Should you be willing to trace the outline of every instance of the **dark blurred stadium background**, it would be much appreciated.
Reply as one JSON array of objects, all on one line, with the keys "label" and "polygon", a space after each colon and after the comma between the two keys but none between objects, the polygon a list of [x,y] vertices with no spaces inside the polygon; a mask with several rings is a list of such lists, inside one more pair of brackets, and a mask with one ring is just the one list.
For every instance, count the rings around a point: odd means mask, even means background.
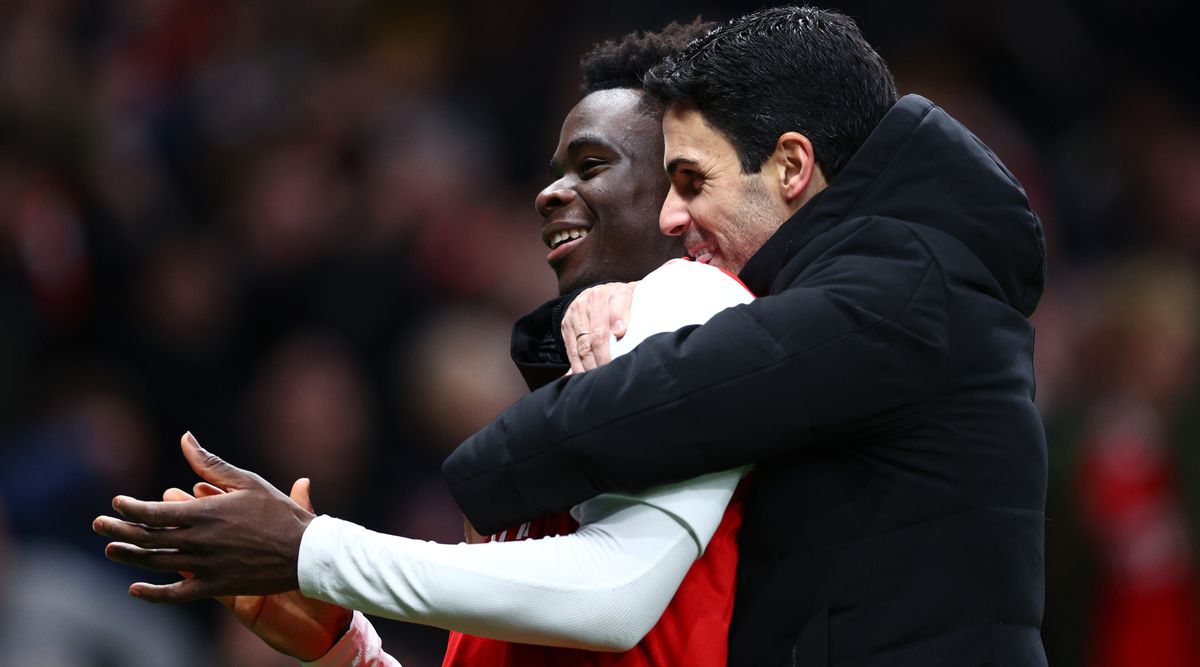
[{"label": "dark blurred stadium background", "polygon": [[[123,591],[138,573],[107,562],[89,524],[117,491],[147,497],[192,481],[177,452],[178,436],[189,428],[211,449],[285,487],[297,476],[312,476],[316,508],[387,531],[456,542],[462,524],[438,476],[438,463],[452,447],[523,392],[506,354],[510,321],[554,292],[531,201],[542,186],[562,116],[577,98],[577,57],[596,41],[694,16],[726,20],[758,4],[620,1],[603,3],[152,0],[0,0],[0,651],[3,665],[292,665],[261,647],[213,602],[172,609],[135,603]],[[1184,3],[1039,0],[902,3],[880,1],[832,3],[855,18],[895,70],[900,90],[930,96],[976,131],[1017,173],[1046,224],[1051,256],[1051,285],[1037,314],[1039,400],[1050,438],[1046,647],[1055,666],[1200,665],[1200,394],[1196,375],[1200,310],[1200,142],[1194,13]],[[411,666],[438,664],[444,634],[381,622],[386,647]]]}]

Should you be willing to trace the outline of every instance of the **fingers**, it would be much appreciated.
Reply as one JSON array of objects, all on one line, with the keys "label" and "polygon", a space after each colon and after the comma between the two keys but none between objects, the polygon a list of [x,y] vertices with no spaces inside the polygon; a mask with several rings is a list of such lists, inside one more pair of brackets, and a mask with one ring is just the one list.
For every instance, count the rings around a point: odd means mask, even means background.
[{"label": "fingers", "polygon": [[315,514],[310,497],[311,480],[308,478],[301,478],[296,480],[293,484],[289,497],[302,508],[307,511]]},{"label": "fingers", "polygon": [[[592,333],[588,331],[582,331],[577,333],[573,343],[564,341],[568,350],[574,349],[575,355],[571,365],[571,370],[576,373],[584,372],[595,367],[595,364],[591,346],[592,340]],[[572,357],[568,355],[569,360]]]},{"label": "fingers", "polygon": [[192,578],[166,585],[155,585],[143,582],[139,582],[131,585],[129,591],[130,595],[136,598],[155,603],[182,603],[204,598],[210,595],[205,591],[211,588],[202,579]]},{"label": "fingers", "polygon": [[586,291],[575,298],[569,306],[564,314],[561,326],[561,332],[565,350],[572,373],[582,373],[584,369],[579,359],[579,354],[576,348],[576,341],[581,335],[586,336],[586,321],[580,322],[579,317],[586,317],[586,310],[583,306]]},{"label": "fingers", "polygon": [[178,536],[172,528],[153,528],[120,520],[112,517],[102,516],[94,520],[93,525],[94,532],[119,542],[126,543],[152,549],[175,548],[179,546]]},{"label": "fingers", "polygon": [[191,500],[195,500],[195,496],[175,487],[172,487],[165,490],[163,494],[163,501],[168,502],[182,502]]},{"label": "fingers", "polygon": [[112,542],[105,547],[105,556],[112,561],[136,566],[148,570],[160,572],[169,572],[192,571],[192,567],[195,563],[195,558],[171,549],[145,549],[131,544],[120,542]]},{"label": "fingers", "polygon": [[175,487],[171,487],[163,492],[163,500],[167,502],[177,502],[193,500],[226,494],[224,491],[210,484],[203,482],[195,484],[193,488],[193,495]]},{"label": "fingers", "polygon": [[224,490],[232,490],[259,487],[265,484],[258,475],[236,467],[203,449],[189,430],[181,438],[181,446],[184,457],[197,475],[214,486]]},{"label": "fingers", "polygon": [[[236,596],[217,596],[214,598],[228,609],[233,609],[236,600]],[[194,573],[187,571],[179,571],[180,576],[186,579],[192,579],[195,577]]]},{"label": "fingers", "polygon": [[[235,596],[217,596],[216,599],[227,608],[232,609],[235,601]],[[188,499],[194,499],[191,495],[176,488],[170,488],[164,494],[164,500],[169,500],[166,496],[174,491],[187,497],[185,498],[175,498],[176,502]],[[191,579],[195,577],[195,573],[185,570],[179,570],[178,573],[183,579]],[[116,554],[119,547],[114,548],[114,554]]]},{"label": "fingers", "polygon": [[126,496],[116,496],[113,501],[113,508],[128,520],[150,527],[173,527],[190,525],[195,514],[194,505],[190,503],[176,502],[152,502],[142,501]]},{"label": "fingers", "polygon": [[562,333],[568,359],[573,373],[578,373],[593,369],[611,361],[610,336],[613,332],[613,323],[620,321],[619,335],[624,335],[632,289],[631,285],[620,283],[609,283],[584,290],[569,306],[562,321]]},{"label": "fingers", "polygon": [[639,282],[624,284],[614,291],[610,298],[610,318],[613,335],[619,339],[623,337],[627,331],[627,324],[630,314],[633,294]]},{"label": "fingers", "polygon": [[[587,302],[589,334],[580,341],[580,358],[583,365],[587,370],[596,368],[611,360],[609,346],[611,331],[609,312],[609,303],[613,284],[607,284],[596,288],[589,298]],[[582,343],[587,343],[588,352],[584,351]]]},{"label": "fingers", "polygon": [[622,338],[625,334],[630,313],[633,293],[638,282],[631,283],[611,283],[601,286],[595,300],[589,302],[589,320],[592,356],[596,367],[609,363],[611,359],[611,337]]},{"label": "fingers", "polygon": [[195,497],[200,498],[215,496],[221,495],[225,493],[222,489],[216,487],[206,482],[199,482],[194,485],[193,490]]},{"label": "fingers", "polygon": [[194,495],[175,487],[168,488],[163,494],[163,501],[168,502],[180,502],[221,495],[226,492],[212,485],[205,482],[195,483],[193,490]]}]

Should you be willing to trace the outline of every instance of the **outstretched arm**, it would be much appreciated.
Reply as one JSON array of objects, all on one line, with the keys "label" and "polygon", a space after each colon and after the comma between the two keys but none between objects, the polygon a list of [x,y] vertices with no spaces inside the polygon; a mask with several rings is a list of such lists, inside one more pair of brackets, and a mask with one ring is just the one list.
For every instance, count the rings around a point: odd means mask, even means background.
[{"label": "outstretched arm", "polygon": [[[381,535],[326,516],[316,519],[253,474],[239,470],[205,452],[190,438],[184,440],[184,455],[199,475],[233,491],[220,498],[206,498],[179,508],[118,497],[114,504],[131,522],[104,517],[96,521],[97,530],[117,540],[106,550],[111,558],[153,569],[182,569],[196,571],[196,578],[160,587],[135,583],[130,592],[147,600],[177,602],[257,587],[261,593],[298,583],[312,596],[398,618],[509,640],[603,650],[626,650],[653,626],[689,568],[716,529],[741,472],[723,473],[634,497],[610,495],[594,499],[578,508],[582,529],[574,535],[525,542],[479,545],[440,545]],[[294,523],[303,525],[303,543],[287,558]],[[692,310],[692,321],[701,321],[720,308],[710,297],[702,316]],[[625,347],[649,333],[632,327]],[[662,310],[680,317],[690,311],[677,305]],[[246,562],[258,563],[259,571],[242,575]],[[732,301],[749,299],[740,285]]]},{"label": "outstretched arm", "polygon": [[[662,490],[658,497],[632,498],[606,494],[579,507],[580,529],[574,534],[512,542],[447,545],[376,533],[354,524],[325,516],[315,519],[304,537],[299,568],[303,593],[375,614],[508,641],[604,651],[627,651],[655,625],[690,567],[712,536],[740,474],[724,473],[690,483],[687,489]],[[648,502],[673,507],[671,514]]]},{"label": "outstretched arm", "polygon": [[[229,516],[250,514],[238,506],[254,508],[258,516],[294,516],[298,504],[274,490],[258,487],[262,479],[203,453],[192,438],[183,438],[184,454],[202,477],[236,489],[186,502],[147,503],[120,496],[115,504],[131,522],[104,516],[96,520],[96,530],[116,540],[105,550],[111,559],[155,570],[186,570],[191,577],[168,585],[132,584],[130,593],[152,602],[182,602],[215,595],[239,595],[246,604],[301,599],[297,591],[273,590],[296,578],[304,596],[388,617],[510,641],[596,650],[628,650],[652,628],[693,562],[711,540],[741,472],[721,473],[634,497],[607,494],[583,504],[575,511],[582,527],[575,534],[517,542],[447,545],[385,535],[327,516],[311,518],[290,568],[249,551],[275,554],[282,550],[263,544],[249,550],[245,545],[275,539],[268,527]],[[276,648],[303,641],[280,628],[263,627],[254,630]],[[265,572],[251,565],[250,584],[240,584],[238,573],[250,563],[264,563]],[[237,593],[246,586],[256,586],[265,598]],[[308,619],[298,618],[292,629],[300,633]],[[261,609],[290,612],[270,603]]]}]

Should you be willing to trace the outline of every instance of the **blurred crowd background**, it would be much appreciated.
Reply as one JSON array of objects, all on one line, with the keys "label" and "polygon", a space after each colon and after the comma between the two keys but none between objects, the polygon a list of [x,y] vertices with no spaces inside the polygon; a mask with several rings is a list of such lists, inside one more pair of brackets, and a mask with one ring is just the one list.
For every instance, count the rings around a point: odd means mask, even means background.
[{"label": "blurred crowd background", "polygon": [[[286,488],[297,476],[311,476],[316,508],[387,532],[454,543],[462,522],[437,472],[447,452],[524,392],[506,354],[510,322],[555,293],[532,201],[544,183],[562,116],[578,98],[578,56],[597,41],[695,16],[724,21],[759,5],[733,2],[379,2],[364,0],[0,0],[0,665],[290,665],[234,623],[215,602],[159,608],[129,599],[125,587],[144,574],[106,561],[89,525],[118,492],[147,498],[194,480],[178,453],[178,437],[189,428],[208,448]],[[1023,0],[1001,3],[874,1],[831,3],[854,17],[893,68],[901,91],[925,94],[970,126],[1017,173],[1047,228],[1051,284],[1036,315],[1038,397],[1050,444],[1045,643],[1054,666],[1200,665],[1200,123],[1193,11],[1182,2]],[[440,664],[443,632],[380,621],[386,647],[411,667]]]}]

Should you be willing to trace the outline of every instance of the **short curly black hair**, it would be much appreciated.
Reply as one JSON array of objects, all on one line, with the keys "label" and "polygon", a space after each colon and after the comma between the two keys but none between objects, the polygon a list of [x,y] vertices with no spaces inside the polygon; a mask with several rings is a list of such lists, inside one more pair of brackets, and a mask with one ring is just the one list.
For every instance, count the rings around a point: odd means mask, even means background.
[{"label": "short curly black hair", "polygon": [[602,90],[621,88],[641,89],[645,73],[669,55],[677,53],[689,44],[707,34],[717,24],[697,18],[685,25],[674,21],[658,32],[634,32],[617,39],[597,44],[581,57],[582,91],[586,95]]},{"label": "short curly black hair", "polygon": [[696,108],[711,125],[725,134],[736,147],[744,173],[756,173],[771,153],[781,133],[798,130],[812,141],[816,162],[832,181],[898,99],[894,80],[885,62],[863,37],[853,19],[837,12],[809,7],[784,6],[761,10],[725,23],[656,66],[643,78],[647,97],[655,97],[665,104],[675,103]]}]

